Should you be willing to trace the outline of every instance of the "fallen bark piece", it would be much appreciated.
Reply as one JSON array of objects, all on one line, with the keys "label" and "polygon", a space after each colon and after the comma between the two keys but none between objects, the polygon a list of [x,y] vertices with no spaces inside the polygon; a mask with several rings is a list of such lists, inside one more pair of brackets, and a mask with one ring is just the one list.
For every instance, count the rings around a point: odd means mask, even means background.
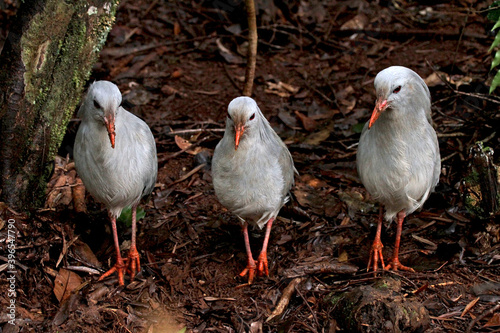
[{"label": "fallen bark piece", "polygon": [[303,281],[303,278],[294,278],[290,283],[283,291],[283,292],[282,296],[273,312],[271,314],[266,320],[266,322],[268,322],[280,315],[284,312],[289,303],[290,299],[294,292],[296,287]]},{"label": "fallen bark piece", "polygon": [[287,269],[283,271],[283,275],[287,278],[294,278],[303,276],[307,275],[324,274],[354,274],[358,271],[358,267],[352,265],[330,260],[322,260],[318,262],[308,262],[302,263],[294,267]]},{"label": "fallen bark piece", "polygon": [[374,332],[424,332],[429,326],[430,318],[427,310],[421,303],[403,297],[401,293],[401,285],[399,281],[387,278],[378,281],[374,286],[360,286],[348,292],[340,294],[332,294],[326,297],[324,301],[329,308],[332,315],[344,332],[361,332],[365,333]]}]

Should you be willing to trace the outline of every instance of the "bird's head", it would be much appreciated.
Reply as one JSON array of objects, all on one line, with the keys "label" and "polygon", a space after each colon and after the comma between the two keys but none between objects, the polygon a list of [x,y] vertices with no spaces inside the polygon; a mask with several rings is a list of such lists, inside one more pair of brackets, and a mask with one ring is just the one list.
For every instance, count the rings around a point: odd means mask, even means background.
[{"label": "bird's head", "polygon": [[420,105],[422,110],[430,109],[430,93],[428,87],[419,75],[410,69],[402,66],[393,66],[385,69],[378,73],[374,82],[377,98],[376,104],[371,116],[368,127],[370,129],[382,113],[387,110],[396,109],[402,112],[411,112],[416,109]]},{"label": "bird's head", "polygon": [[226,125],[230,130],[234,130],[235,138],[235,150],[237,150],[241,140],[246,136],[250,135],[255,132],[254,128],[258,125],[258,122],[261,117],[261,113],[255,101],[251,98],[242,96],[236,98],[231,101],[228,107],[228,111]]},{"label": "bird's head", "polygon": [[104,125],[107,131],[112,148],[115,148],[115,138],[116,134],[115,129],[115,120],[116,116],[119,111],[122,100],[122,96],[117,86],[109,81],[96,81],[90,86],[87,94],[78,114],[83,119],[88,118],[96,122]]}]

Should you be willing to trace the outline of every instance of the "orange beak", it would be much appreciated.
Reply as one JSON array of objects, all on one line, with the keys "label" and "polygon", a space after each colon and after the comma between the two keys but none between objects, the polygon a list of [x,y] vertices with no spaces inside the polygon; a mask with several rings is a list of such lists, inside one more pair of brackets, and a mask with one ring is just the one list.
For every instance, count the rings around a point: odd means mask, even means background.
[{"label": "orange beak", "polygon": [[115,134],[116,136],[115,129],[115,119],[111,115],[109,116],[104,118],[106,129],[107,129],[111,145],[111,146],[114,150],[115,146]]},{"label": "orange beak", "polygon": [[376,105],[372,113],[369,123],[368,128],[370,129],[381,114],[387,107],[388,105],[387,100],[381,100],[380,98],[378,99],[377,100]]},{"label": "orange beak", "polygon": [[244,132],[245,127],[244,126],[244,125],[240,123],[235,125],[235,149],[236,151],[239,145],[240,139]]}]

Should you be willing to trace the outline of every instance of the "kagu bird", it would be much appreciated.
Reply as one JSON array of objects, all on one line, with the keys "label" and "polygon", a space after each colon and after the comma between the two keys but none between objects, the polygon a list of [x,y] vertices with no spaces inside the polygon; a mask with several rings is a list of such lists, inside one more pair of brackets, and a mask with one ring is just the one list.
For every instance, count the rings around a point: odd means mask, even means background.
[{"label": "kagu bird", "polygon": [[[140,263],[139,254],[136,247],[136,209],[141,198],[150,194],[154,187],[157,175],[157,160],[155,140],[150,129],[146,123],[121,107],[122,96],[117,86],[109,81],[97,81],[92,84],[79,110],[78,115],[82,120],[75,139],[74,152],[75,166],[86,188],[96,200],[100,201],[107,207],[113,230],[114,244],[117,258],[115,266],[100,277],[99,281],[117,271],[120,285],[124,285],[124,271],[130,272],[132,280],[136,273],[140,271]],[[121,256],[120,251],[116,225],[116,219],[127,205],[132,207],[132,237],[130,250],[125,264]]]},{"label": "kagu bird", "polygon": [[384,266],[380,236],[382,223],[382,205],[381,207],[376,236],[371,249],[368,270],[373,262],[373,271],[377,270],[379,257],[384,269],[414,270],[401,264],[398,258],[402,225],[405,217],[422,206],[438,182],[441,168],[439,148],[436,133],[432,126],[430,93],[428,87],[419,75],[406,67],[392,66],[378,73],[374,83],[377,96],[377,102],[369,122],[364,127],[359,143],[357,155],[357,169],[362,182],[372,197],[386,208],[385,220],[397,219],[397,229],[393,257],[388,265]]},{"label": "kagu bird", "polygon": [[[238,97],[231,101],[229,105],[224,136],[215,148],[212,164],[213,180],[216,195],[221,203],[241,220],[248,260],[247,267],[239,274],[244,277],[248,272],[248,284],[252,283],[256,270],[259,275],[268,275],[267,248],[272,224],[281,208],[288,200],[288,194],[294,183],[294,173],[296,173],[292,157],[286,146],[272,128],[253,99],[248,97]],[[248,224],[262,228],[267,223],[266,231],[261,252],[256,262],[253,258],[249,242],[248,229]]]}]

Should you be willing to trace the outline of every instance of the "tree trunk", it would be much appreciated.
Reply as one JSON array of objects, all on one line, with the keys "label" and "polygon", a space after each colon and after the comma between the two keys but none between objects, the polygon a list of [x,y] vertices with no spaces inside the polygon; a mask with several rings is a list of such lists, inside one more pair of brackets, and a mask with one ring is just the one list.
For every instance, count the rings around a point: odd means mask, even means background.
[{"label": "tree trunk", "polygon": [[11,27],[0,58],[0,201],[4,201],[16,209],[26,210],[40,206],[47,178],[51,171],[51,163],[63,138],[67,124],[79,101],[92,68],[113,24],[118,0],[103,1],[99,0],[24,0]]}]

